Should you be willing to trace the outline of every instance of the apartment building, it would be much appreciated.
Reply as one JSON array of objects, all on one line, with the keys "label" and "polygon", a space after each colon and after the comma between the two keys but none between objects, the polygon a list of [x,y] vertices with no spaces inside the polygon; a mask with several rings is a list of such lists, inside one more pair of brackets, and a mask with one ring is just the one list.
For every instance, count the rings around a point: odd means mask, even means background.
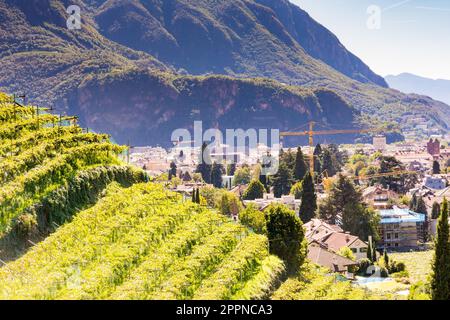
[{"label": "apartment building", "polygon": [[379,226],[379,231],[381,239],[377,247],[390,249],[401,248],[413,248],[424,242],[424,238],[426,233],[426,219],[425,215],[414,212],[408,209],[404,209],[394,206],[393,209],[383,210],[379,210],[381,219]]}]

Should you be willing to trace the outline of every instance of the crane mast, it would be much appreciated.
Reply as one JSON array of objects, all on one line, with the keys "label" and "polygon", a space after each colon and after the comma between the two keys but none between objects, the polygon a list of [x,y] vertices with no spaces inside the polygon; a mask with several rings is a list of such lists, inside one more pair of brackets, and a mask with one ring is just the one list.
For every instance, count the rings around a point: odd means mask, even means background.
[{"label": "crane mast", "polygon": [[363,129],[340,130],[314,131],[314,130],[315,121],[311,121],[309,124],[309,131],[289,132],[280,132],[280,138],[289,137],[308,136],[309,140],[310,152],[310,157],[309,161],[310,171],[311,174],[314,178],[314,136],[321,135],[326,135],[349,134],[367,133],[378,132],[382,132],[386,129],[377,128]]}]

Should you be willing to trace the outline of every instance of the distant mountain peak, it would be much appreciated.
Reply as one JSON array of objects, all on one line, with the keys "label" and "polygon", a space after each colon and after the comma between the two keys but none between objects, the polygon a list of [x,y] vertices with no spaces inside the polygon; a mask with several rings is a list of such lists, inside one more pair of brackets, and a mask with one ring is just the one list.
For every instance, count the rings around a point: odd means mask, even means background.
[{"label": "distant mountain peak", "polygon": [[405,72],[398,75],[389,75],[385,77],[390,87],[396,89],[405,93],[413,93],[426,95],[436,100],[438,100],[450,105],[450,80],[440,79],[432,79],[410,73]]}]

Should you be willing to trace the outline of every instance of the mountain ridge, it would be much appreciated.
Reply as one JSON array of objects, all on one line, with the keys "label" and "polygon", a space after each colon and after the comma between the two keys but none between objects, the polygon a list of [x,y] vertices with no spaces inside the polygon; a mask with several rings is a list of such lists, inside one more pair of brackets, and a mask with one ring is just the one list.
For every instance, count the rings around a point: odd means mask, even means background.
[{"label": "mountain ridge", "polygon": [[416,75],[411,73],[403,73],[396,75],[389,75],[385,77],[386,81],[389,83],[392,88],[399,90],[406,93],[414,93],[426,95],[432,97],[433,99],[441,101],[447,104],[450,104],[450,80],[446,79],[433,79]]},{"label": "mountain ridge", "polygon": [[[443,130],[447,130],[450,119],[449,107],[428,97],[417,95],[408,95],[371,83],[364,83],[351,79],[325,63],[310,56],[283,26],[274,10],[265,6],[258,0],[236,0],[227,5],[223,0],[214,1],[226,7],[211,7],[209,1],[195,1],[196,10],[192,10],[193,0],[171,0],[163,2],[156,0],[105,1],[101,0],[0,0],[0,34],[4,40],[0,44],[0,88],[11,93],[24,91],[35,104],[53,105],[55,109],[80,114],[82,124],[96,130],[113,133],[117,142],[138,141],[143,144],[167,144],[170,138],[159,134],[176,127],[190,127],[192,118],[161,122],[159,126],[150,131],[155,116],[166,114],[184,114],[186,106],[196,110],[199,104],[203,105],[204,114],[216,115],[216,119],[205,119],[210,125],[233,129],[242,112],[258,105],[262,114],[275,112],[281,120],[294,109],[288,121],[273,121],[273,117],[262,124],[269,127],[276,122],[280,130],[289,131],[310,120],[341,127],[332,118],[338,118],[348,127],[374,126],[389,122],[404,124],[402,120],[405,116],[423,115]],[[128,6],[123,16],[137,18],[153,4],[152,15],[158,15],[163,22],[171,21],[172,16],[159,9],[158,4],[177,5],[174,15],[182,20],[181,26],[193,22],[202,31],[206,23],[198,23],[210,10],[228,12],[228,24],[232,24],[236,32],[221,33],[220,19],[207,19],[210,30],[199,36],[211,41],[203,52],[211,61],[204,60],[206,66],[217,57],[213,48],[218,47],[211,34],[224,39],[232,47],[245,46],[242,55],[231,54],[233,65],[223,64],[223,72],[202,70],[197,73],[163,61],[161,54],[152,54],[129,47],[104,36],[105,28],[115,28],[122,31],[133,25],[140,30],[143,24],[127,22],[109,24],[107,15],[119,7]],[[81,30],[69,31],[62,22],[67,15],[64,10],[70,4],[79,4],[83,13],[83,26]],[[246,88],[253,93],[246,95],[243,89],[231,96],[238,102],[233,108],[224,108],[225,115],[217,115],[215,103],[222,109],[228,98],[217,94],[221,89],[233,87]],[[308,96],[299,109],[286,107],[278,92],[288,89],[294,100],[302,101],[302,93]],[[196,49],[197,34],[188,28],[178,28],[184,34],[179,43],[188,43],[187,51]],[[197,101],[176,86],[181,83],[193,86]],[[243,74],[232,70],[234,64],[242,64],[248,67]],[[318,92],[325,92],[317,108]],[[127,117],[137,120],[138,125],[127,121]],[[166,104],[155,104],[157,97]],[[110,92],[116,99],[106,96],[104,92]],[[187,55],[186,59],[191,60],[199,57]],[[255,121],[250,119],[247,125],[256,125]],[[263,108],[268,104],[272,106],[272,111]],[[97,22],[104,18],[104,28]],[[127,30],[123,34],[134,34]],[[156,36],[165,34],[157,31]],[[257,20],[255,12],[261,15]]]}]

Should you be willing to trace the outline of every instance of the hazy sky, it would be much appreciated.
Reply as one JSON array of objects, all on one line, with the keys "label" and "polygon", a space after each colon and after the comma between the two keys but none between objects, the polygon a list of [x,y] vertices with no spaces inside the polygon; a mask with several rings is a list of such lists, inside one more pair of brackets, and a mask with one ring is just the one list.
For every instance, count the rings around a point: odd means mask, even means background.
[{"label": "hazy sky", "polygon": [[437,78],[450,79],[450,0],[289,0],[308,12],[313,18],[333,32],[348,49],[359,57],[375,71],[382,76],[407,72],[431,78]]}]

